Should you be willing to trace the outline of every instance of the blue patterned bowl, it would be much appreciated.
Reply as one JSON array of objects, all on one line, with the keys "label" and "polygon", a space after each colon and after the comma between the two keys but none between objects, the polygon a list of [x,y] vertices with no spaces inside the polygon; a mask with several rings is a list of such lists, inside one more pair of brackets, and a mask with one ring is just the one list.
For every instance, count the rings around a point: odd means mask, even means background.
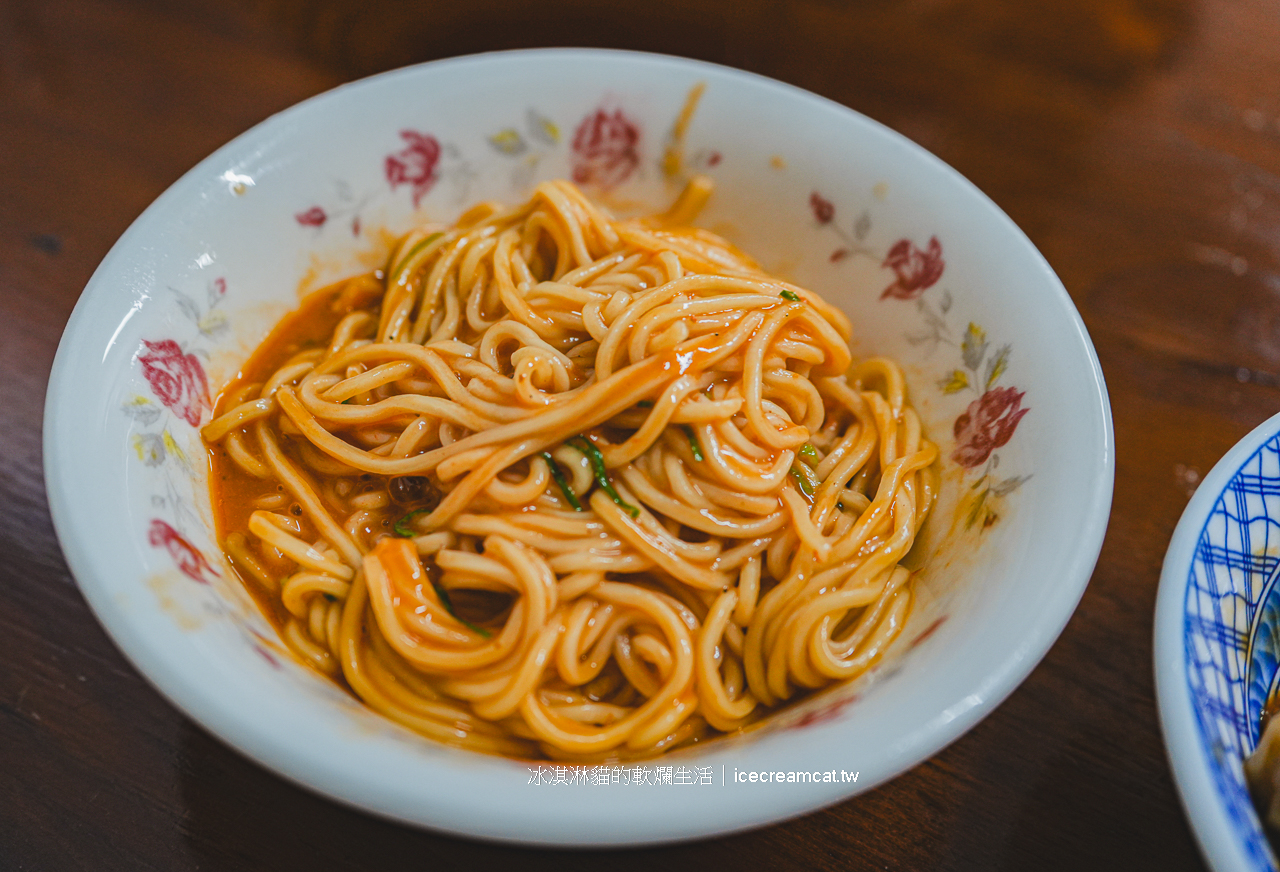
[{"label": "blue patterned bowl", "polygon": [[1155,618],[1155,671],[1160,717],[1176,783],[1199,844],[1213,870],[1278,870],[1277,861],[1253,808],[1243,776],[1242,762],[1257,745],[1262,709],[1280,677],[1280,511],[1280,418],[1277,414],[1236,444],[1205,478],[1181,517],[1163,565]]}]

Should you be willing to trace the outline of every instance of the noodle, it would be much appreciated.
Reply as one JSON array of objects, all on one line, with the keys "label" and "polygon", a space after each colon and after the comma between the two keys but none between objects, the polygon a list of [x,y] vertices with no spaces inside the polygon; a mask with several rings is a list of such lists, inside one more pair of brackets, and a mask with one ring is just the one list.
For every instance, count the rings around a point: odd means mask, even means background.
[{"label": "noodle", "polygon": [[545,182],[518,208],[478,205],[452,227],[423,227],[402,239],[382,272],[341,282],[311,297],[279,326],[220,397],[215,418],[205,426],[223,547],[300,659],[339,680],[374,710],[430,738],[492,753],[583,761],[647,756],[748,725],[796,694],[865,673],[900,633],[911,603],[910,573],[900,566],[935,498],[937,448],[924,437],[896,364],[879,358],[852,365],[847,318],[816,295],[763,273],[749,257],[708,232],[685,226],[711,193],[700,177],[662,217],[616,222],[568,182]]}]

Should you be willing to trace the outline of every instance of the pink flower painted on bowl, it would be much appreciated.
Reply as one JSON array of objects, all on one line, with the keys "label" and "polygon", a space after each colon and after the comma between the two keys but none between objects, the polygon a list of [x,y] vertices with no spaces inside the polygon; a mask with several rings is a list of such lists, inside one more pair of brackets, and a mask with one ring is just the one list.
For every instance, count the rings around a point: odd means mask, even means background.
[{"label": "pink flower painted on bowl", "polygon": [[314,206],[305,211],[295,214],[295,219],[300,226],[321,228],[326,222],[328,217],[324,209],[319,206]]},{"label": "pink flower painted on bowl", "polygon": [[808,712],[795,723],[792,728],[801,728],[816,724],[827,722],[837,719],[846,707],[854,703],[860,698],[860,694],[855,694],[837,699],[814,711]]},{"label": "pink flower painted on bowl", "polygon": [[817,191],[811,193],[809,203],[814,215],[816,221],[821,225],[829,224],[833,219],[835,215],[835,207],[833,203],[820,195]]},{"label": "pink flower painted on bowl", "polygon": [[1011,342],[993,346],[983,328],[971,321],[959,338],[949,322],[954,302],[951,292],[944,288],[927,297],[925,292],[940,281],[945,268],[942,246],[936,235],[921,249],[908,238],[899,238],[884,255],[867,242],[873,223],[871,211],[865,208],[850,224],[838,218],[839,213],[849,214],[849,209],[838,210],[833,202],[814,189],[807,201],[819,229],[838,236],[842,244],[829,255],[829,263],[837,264],[854,257],[869,259],[894,272],[894,280],[879,298],[912,301],[921,319],[920,327],[905,334],[906,341],[930,354],[941,345],[959,347],[959,361],[935,383],[944,396],[970,391],[976,398],[954,423],[956,446],[949,456],[965,470],[977,470],[977,481],[967,488],[962,507],[966,520],[964,528],[985,530],[997,522],[1002,500],[1017,490],[1033,476],[1028,471],[1001,478],[995,475],[1001,457],[995,451],[1008,443],[1027,409],[1021,405],[1024,394],[1012,388],[995,387],[1008,369],[1013,349]]},{"label": "pink flower painted on bowl", "polygon": [[208,397],[207,379],[199,361],[193,354],[186,354],[175,340],[153,342],[142,340],[147,352],[139,356],[144,376],[155,394],[166,407],[194,427],[199,425],[203,411],[211,406]]},{"label": "pink flower painted on bowl", "polygon": [[908,645],[907,650],[912,650],[918,646],[934,634],[939,627],[946,621],[949,616],[945,615],[936,619],[923,631],[916,636]]},{"label": "pink flower painted on bowl", "polygon": [[939,240],[934,235],[924,250],[917,247],[908,239],[901,239],[891,247],[883,263],[884,267],[892,269],[896,275],[896,281],[887,287],[880,299],[891,298],[906,300],[916,299],[928,288],[935,284],[942,275],[945,265]]},{"label": "pink flower painted on bowl", "polygon": [[963,467],[971,469],[985,463],[994,450],[1008,443],[1021,419],[1030,410],[1019,407],[1025,394],[1011,387],[989,389],[978,399],[970,403],[966,411],[957,418],[953,429],[957,446],[951,455],[953,460]]},{"label": "pink flower painted on bowl", "polygon": [[193,546],[168,523],[160,519],[152,519],[148,535],[148,540],[152,546],[166,549],[180,571],[196,582],[203,584],[210,584],[217,574],[200,551]]},{"label": "pink flower painted on bowl", "polygon": [[410,184],[415,208],[419,205],[421,198],[427,194],[438,180],[437,165],[441,156],[441,145],[434,136],[407,129],[400,131],[400,136],[407,143],[403,149],[386,157],[384,166],[386,177],[393,191],[402,184]]},{"label": "pink flower painted on bowl", "polygon": [[251,627],[247,627],[247,632],[251,639],[250,643],[255,652],[260,656],[271,666],[277,670],[283,668],[280,660],[271,652],[271,648],[276,647],[274,642]]},{"label": "pink flower painted on bowl", "polygon": [[640,163],[638,151],[640,128],[619,109],[609,112],[601,107],[586,116],[576,130],[572,145],[574,157],[573,180],[579,184],[592,183],[603,188],[610,188],[622,183],[633,173]]},{"label": "pink flower painted on bowl", "polygon": [[818,226],[826,228],[838,236],[843,243],[831,253],[828,259],[830,263],[838,263],[852,256],[866,257],[881,263],[882,258],[875,250],[867,245],[866,241],[871,229],[872,221],[869,212],[863,210],[852,223],[847,226],[836,220],[837,209],[833,201],[824,196],[816,190],[810,192],[808,204]]}]

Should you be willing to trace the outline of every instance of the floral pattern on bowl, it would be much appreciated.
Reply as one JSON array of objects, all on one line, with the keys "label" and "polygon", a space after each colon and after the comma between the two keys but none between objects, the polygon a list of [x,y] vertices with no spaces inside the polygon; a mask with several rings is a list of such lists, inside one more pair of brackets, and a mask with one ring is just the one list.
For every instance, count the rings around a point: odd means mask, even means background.
[{"label": "floral pattern on bowl", "polygon": [[864,209],[848,230],[839,223],[835,204],[817,191],[811,191],[808,202],[817,225],[831,229],[843,244],[828,256],[833,265],[855,255],[880,261],[881,269],[892,272],[892,279],[880,294],[880,300],[915,301],[922,325],[907,335],[908,343],[934,350],[939,344],[957,348],[961,365],[942,376],[936,384],[945,395],[966,393],[977,396],[955,419],[951,430],[955,444],[949,458],[967,472],[983,466],[965,501],[965,528],[987,529],[1000,518],[995,505],[1031,478],[1030,472],[998,479],[994,474],[1000,459],[995,450],[1008,444],[1030,407],[1023,407],[1024,391],[995,385],[1008,368],[1013,346],[1007,343],[988,353],[990,345],[985,331],[971,320],[958,342],[948,320],[954,301],[950,291],[944,290],[936,304],[923,298],[928,290],[939,283],[946,268],[941,241],[933,234],[922,249],[909,238],[899,238],[882,256],[865,243],[872,228],[871,211]]}]

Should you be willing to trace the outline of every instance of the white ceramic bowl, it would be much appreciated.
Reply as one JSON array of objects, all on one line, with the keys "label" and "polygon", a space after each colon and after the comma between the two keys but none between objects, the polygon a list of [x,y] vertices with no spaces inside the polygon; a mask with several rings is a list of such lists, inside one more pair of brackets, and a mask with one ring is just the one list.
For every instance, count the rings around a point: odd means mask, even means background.
[{"label": "white ceramic bowl", "polygon": [[1276,872],[1277,862],[1254,812],[1243,777],[1242,762],[1258,743],[1262,709],[1280,678],[1280,417],[1271,417],[1235,445],[1202,481],[1177,524],[1163,567],[1156,609],[1154,657],[1160,719],[1178,790],[1200,846],[1216,872]]},{"label": "white ceramic bowl", "polygon": [[[59,348],[48,395],[44,450],[50,505],[67,560],[93,610],[128,657],[176,705],[224,741],[278,773],[333,798],[397,820],[473,836],[533,843],[595,845],[670,841],[733,831],[797,815],[869,789],[937,752],[990,712],[1039,662],[1072,613],[1094,566],[1107,522],[1113,478],[1111,422],[1103,379],[1086,331],[1052,269],[1005,215],[962,177],[909,141],[841,106],[759,76],[686,60],[618,52],[552,50],[495,54],[425,64],[341,87],[275,116],[219,150],[174,184],[127,231],[98,269],[77,305]],[[854,319],[857,354],[889,354],[905,364],[913,399],[943,452],[943,498],[919,547],[918,603],[893,653],[871,677],[806,699],[749,734],[680,753],[606,784],[536,783],[558,773],[434,745],[385,721],[288,657],[220,558],[211,529],[204,453],[194,425],[208,418],[208,400],[301,292],[381,262],[388,237],[425,218],[448,220],[477,199],[519,200],[542,178],[575,176],[620,211],[662,206],[679,188],[663,170],[664,153],[678,143],[684,170],[711,174],[718,189],[701,223],[730,237],[772,269],[826,294]],[[739,783],[734,772],[818,772],[817,783]],[[670,141],[678,111],[699,82],[707,86],[682,143]]]}]

